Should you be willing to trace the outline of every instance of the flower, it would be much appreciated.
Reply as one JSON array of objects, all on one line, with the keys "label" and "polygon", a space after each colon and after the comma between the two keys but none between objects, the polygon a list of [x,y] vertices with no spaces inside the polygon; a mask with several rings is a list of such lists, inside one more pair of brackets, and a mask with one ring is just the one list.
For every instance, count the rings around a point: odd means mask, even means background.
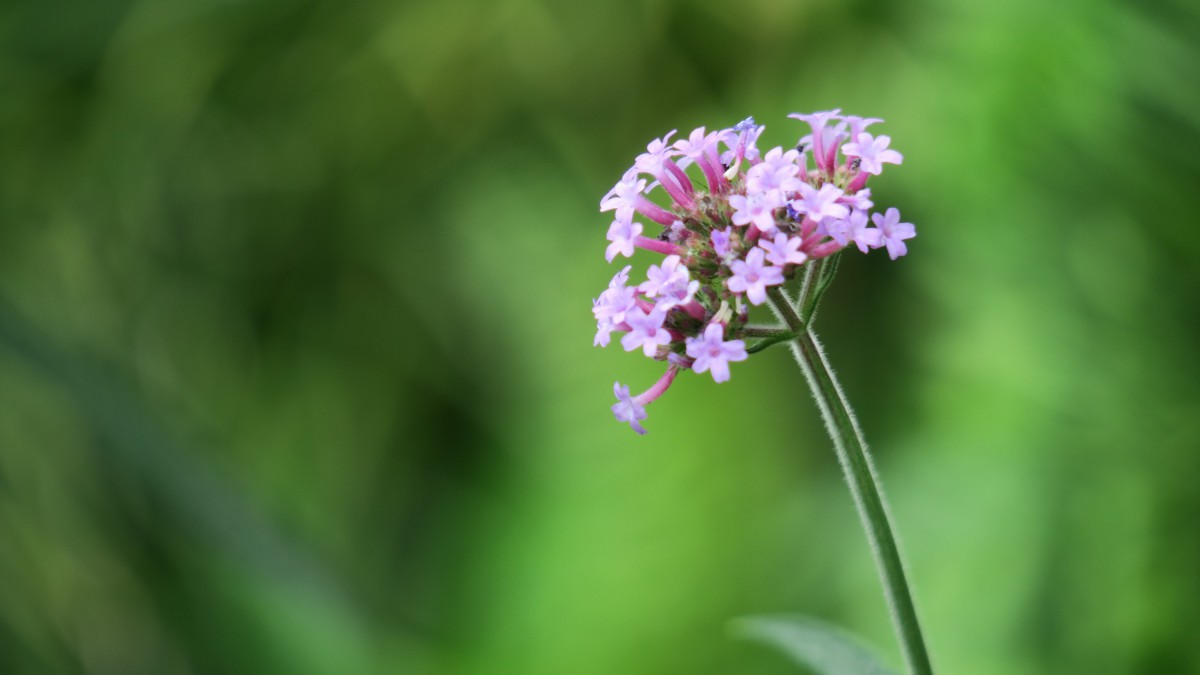
[{"label": "flower", "polygon": [[727,227],[723,229],[714,229],[711,233],[711,240],[714,253],[721,259],[726,258],[731,252],[731,244],[730,233],[733,227]]},{"label": "flower", "polygon": [[766,299],[766,286],[782,284],[784,280],[782,267],[769,266],[764,264],[765,252],[760,248],[755,248],[748,253],[745,260],[734,260],[730,265],[733,275],[727,282],[728,289],[736,293],[745,293],[750,302],[755,305],[762,304]]},{"label": "flower", "polygon": [[775,265],[782,267],[789,264],[803,264],[807,259],[807,255],[799,249],[802,243],[800,238],[790,237],[784,233],[776,233],[774,240],[760,239],[757,245],[766,252],[766,260]]},{"label": "flower", "polygon": [[627,172],[619,182],[605,195],[600,204],[600,211],[604,212],[615,209],[618,220],[630,220],[640,200],[644,198],[642,194],[646,186],[646,180],[637,178],[636,172]]},{"label": "flower", "polygon": [[597,328],[593,344],[606,347],[617,332],[623,348],[665,363],[666,371],[647,391],[634,396],[627,385],[614,384],[613,416],[642,434],[648,405],[664,393],[681,370],[709,373],[717,383],[729,381],[732,363],[748,360],[747,337],[762,335],[746,329],[752,307],[769,301],[769,289],[792,280],[812,262],[854,247],[863,252],[886,247],[892,260],[907,253],[904,241],[916,235],[911,223],[900,223],[897,209],[875,214],[867,177],[878,174],[883,164],[902,161],[887,135],[874,136],[865,130],[882,120],[842,115],[839,109],[791,117],[808,123],[812,130],[796,149],[756,147],[765,129],[750,117],[730,128],[711,130],[701,127],[676,140],[674,131],[652,141],[600,202],[600,212],[615,212],[607,234],[606,258],[610,263],[619,255],[630,257],[637,248],[663,257],[649,266],[644,280],[630,284],[630,266],[625,266],[591,304]]},{"label": "flower", "polygon": [[848,214],[848,209],[845,205],[837,203],[837,200],[843,196],[843,191],[835,185],[828,183],[823,184],[819,190],[804,182],[799,188],[800,198],[792,200],[791,204],[798,213],[805,214],[817,222],[826,217],[843,218]]},{"label": "flower", "polygon": [[895,208],[889,208],[883,216],[877,213],[872,216],[873,222],[877,225],[881,234],[881,240],[886,247],[891,259],[895,261],[898,257],[906,255],[907,248],[903,241],[916,236],[914,224],[899,222],[899,211]]},{"label": "flower", "polygon": [[635,211],[654,221],[664,225],[670,225],[675,219],[668,211],[650,201],[643,193],[646,188],[646,180],[637,178],[636,168],[627,172],[621,180],[603,198],[600,205],[601,212],[616,210],[617,219],[629,220]]},{"label": "flower", "polygon": [[777,229],[773,210],[783,206],[782,200],[777,199],[776,195],[771,193],[745,195],[733,195],[729,197],[729,205],[735,209],[731,219],[734,225],[745,225],[753,223],[759,230],[769,233]]},{"label": "flower", "polygon": [[835,109],[830,111],[820,112],[804,115],[796,113],[790,114],[789,117],[809,123],[812,129],[812,134],[801,139],[800,144],[805,145],[811,145],[815,164],[818,170],[830,172],[832,167],[827,166],[825,160],[827,156],[826,146],[832,144],[833,138],[836,132],[826,127],[829,121],[840,119],[840,109]]},{"label": "flower", "polygon": [[640,421],[646,419],[648,415],[644,406],[636,402],[630,394],[629,386],[614,382],[614,394],[619,401],[611,407],[613,413],[617,420],[628,424],[639,434],[647,433],[646,429],[639,424]]},{"label": "flower", "polygon": [[682,265],[679,255],[669,255],[660,266],[652,266],[648,271],[648,280],[639,286],[639,290],[651,298],[657,298],[656,307],[665,312],[675,306],[689,303],[699,287],[699,282],[691,280],[687,267]]},{"label": "flower", "polygon": [[678,165],[685,168],[689,163],[694,162],[699,165],[711,190],[716,191],[721,190],[728,184],[723,176],[719,161],[718,144],[721,136],[719,132],[705,133],[705,127],[700,127],[692,132],[687,139],[681,139],[675,142],[675,148],[685,157]]},{"label": "flower", "polygon": [[607,239],[611,242],[606,250],[606,260],[611,263],[613,259],[618,253],[626,257],[632,257],[637,237],[641,235],[643,228],[642,224],[634,221],[631,218],[627,220],[617,219],[612,222],[607,234]]},{"label": "flower", "polygon": [[719,323],[711,323],[706,328],[701,338],[688,338],[686,342],[686,354],[695,360],[692,367],[696,373],[710,372],[715,382],[720,383],[730,380],[729,362],[743,361],[748,358],[744,342],[739,339],[724,341],[724,326]]},{"label": "flower", "polygon": [[766,194],[771,193],[775,202],[782,206],[784,200],[782,194],[797,191],[804,182],[797,175],[799,170],[798,161],[800,153],[796,150],[783,151],[777,146],[766,153],[761,162],[751,167],[747,172],[746,182],[748,194]]},{"label": "flower", "polygon": [[869,211],[874,205],[870,198],[871,188],[863,188],[851,194],[846,194],[839,198],[838,202],[849,207],[849,208],[864,211]]},{"label": "flower", "polygon": [[625,322],[629,327],[629,331],[621,340],[622,347],[627,351],[632,351],[640,346],[647,357],[654,357],[659,346],[668,344],[672,341],[669,332],[663,328],[665,317],[665,311],[653,307],[648,313],[638,306],[625,314]]},{"label": "flower", "polygon": [[857,142],[844,144],[843,153],[848,157],[856,157],[860,159],[859,169],[868,174],[877,175],[881,173],[883,163],[901,164],[903,158],[901,154],[896,151],[887,148],[891,140],[889,136],[884,135],[874,138],[868,133],[863,132],[856,136]]},{"label": "flower", "polygon": [[628,276],[631,266],[627,266],[610,281],[609,288],[593,301],[593,314],[597,321],[597,331],[594,341],[594,346],[605,346],[609,344],[611,332],[618,329],[620,325],[624,324],[626,313],[638,307],[635,299],[637,289],[627,287]]},{"label": "flower", "polygon": [[647,145],[647,152],[638,156],[635,161],[635,167],[642,172],[657,176],[663,173],[665,163],[680,153],[670,144],[670,139],[677,131],[673,130],[660,139],[655,139]]}]

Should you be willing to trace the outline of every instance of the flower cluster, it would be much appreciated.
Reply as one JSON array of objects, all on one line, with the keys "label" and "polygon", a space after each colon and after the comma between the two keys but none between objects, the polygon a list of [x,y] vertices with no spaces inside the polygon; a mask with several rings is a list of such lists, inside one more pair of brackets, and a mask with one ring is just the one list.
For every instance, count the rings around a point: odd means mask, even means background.
[{"label": "flower cluster", "polygon": [[[614,331],[624,333],[619,341],[626,352],[640,349],[647,357],[668,362],[665,374],[646,391],[634,397],[627,386],[616,382],[613,414],[641,434],[646,405],[664,393],[682,368],[710,374],[717,383],[730,379],[729,363],[746,360],[745,332],[749,306],[765,303],[769,287],[785,284],[804,265],[853,245],[863,252],[884,247],[893,260],[906,253],[905,240],[915,237],[914,225],[902,222],[895,207],[874,215],[867,179],[882,172],[883,165],[902,163],[886,135],[873,136],[867,128],[883,120],[842,115],[836,110],[792,117],[807,123],[812,129],[792,150],[776,147],[761,153],[756,143],[764,128],[750,118],[731,128],[708,132],[702,127],[671,143],[675,131],[653,141],[600,203],[600,211],[615,214],[607,235],[606,259],[632,255],[637,247],[665,256],[660,263],[649,268],[645,282],[629,285],[630,266],[623,267],[592,305],[598,329],[593,344],[607,347]],[[660,227],[653,237],[635,215]],[[666,206],[650,199],[657,187],[665,194]]]}]

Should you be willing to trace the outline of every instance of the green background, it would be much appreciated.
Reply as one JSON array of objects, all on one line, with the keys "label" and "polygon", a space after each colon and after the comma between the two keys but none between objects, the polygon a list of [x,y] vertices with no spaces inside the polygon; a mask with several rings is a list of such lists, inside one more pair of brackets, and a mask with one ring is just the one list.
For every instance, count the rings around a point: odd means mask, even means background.
[{"label": "green background", "polygon": [[648,141],[672,129],[730,126],[750,114],[767,125],[763,145],[793,144],[805,127],[784,115],[833,108],[879,118],[906,160],[872,183],[876,199],[918,226],[908,257],[848,256],[817,324],[875,450],[905,549],[935,663],[943,673],[1200,673],[1200,363],[1200,246],[1195,205],[1200,163],[1200,8],[1193,2],[968,2],[554,2],[550,0],[56,2],[12,0],[0,6],[0,673],[577,674],[794,673],[781,655],[728,637],[728,620],[747,614],[801,611],[847,626],[899,666],[899,655],[867,547],[815,408],[787,351],[774,348],[736,366],[728,384],[687,374],[651,409],[644,438],[611,419],[612,381],[648,387],[662,366],[617,348],[593,349],[590,304],[615,270],[602,259],[608,221],[596,204]]}]

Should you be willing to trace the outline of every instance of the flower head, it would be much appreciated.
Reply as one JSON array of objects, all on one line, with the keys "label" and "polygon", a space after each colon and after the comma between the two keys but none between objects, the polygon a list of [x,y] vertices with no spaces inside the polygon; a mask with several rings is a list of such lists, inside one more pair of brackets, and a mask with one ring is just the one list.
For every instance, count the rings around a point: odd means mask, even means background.
[{"label": "flower head", "polygon": [[[730,380],[730,364],[746,360],[750,306],[767,303],[770,289],[798,276],[813,261],[853,247],[864,252],[885,246],[893,260],[907,252],[905,241],[916,235],[912,224],[900,222],[896,208],[877,214],[865,181],[887,163],[899,164],[902,157],[889,147],[891,138],[866,132],[877,119],[841,115],[840,110],[790,116],[809,123],[812,131],[796,149],[756,147],[765,128],[749,118],[730,128],[709,131],[703,126],[672,142],[674,131],[652,141],[600,203],[601,212],[616,212],[608,230],[605,256],[610,262],[639,248],[664,257],[648,268],[645,280],[629,285],[630,266],[625,266],[591,304],[597,327],[594,344],[608,346],[613,332],[621,334],[621,347],[667,363],[663,376],[645,392],[634,396],[626,385],[614,384],[613,416],[642,434],[647,405],[663,394],[681,370],[710,373],[716,383]],[[660,185],[666,198],[648,197]]]}]

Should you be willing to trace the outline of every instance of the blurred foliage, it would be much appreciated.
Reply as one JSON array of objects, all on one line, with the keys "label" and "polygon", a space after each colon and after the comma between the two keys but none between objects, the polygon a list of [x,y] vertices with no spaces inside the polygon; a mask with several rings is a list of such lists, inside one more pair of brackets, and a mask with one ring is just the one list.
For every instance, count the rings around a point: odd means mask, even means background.
[{"label": "blurred foliage", "polygon": [[730,617],[800,610],[852,628],[897,664],[898,653],[864,539],[809,396],[784,349],[757,355],[722,386],[688,376],[650,410],[650,436],[637,438],[607,413],[614,378],[641,388],[657,377],[655,364],[616,349],[594,350],[588,304],[612,275],[601,254],[607,222],[595,206],[644,144],[672,128],[727,126],[751,114],[767,125],[766,143],[792,143],[801,130],[785,113],[833,108],[882,118],[906,160],[873,186],[878,202],[897,206],[920,230],[908,258],[849,257],[817,323],[873,442],[904,541],[935,660],[944,673],[1200,673],[1199,623],[1200,327],[1200,239],[1190,195],[1200,176],[1200,8],[1193,2],[783,2],[652,2],[219,0],[51,2],[11,0],[0,7],[0,590],[0,671],[7,673],[281,673],[630,674],[795,672],[781,656],[726,638]]}]

